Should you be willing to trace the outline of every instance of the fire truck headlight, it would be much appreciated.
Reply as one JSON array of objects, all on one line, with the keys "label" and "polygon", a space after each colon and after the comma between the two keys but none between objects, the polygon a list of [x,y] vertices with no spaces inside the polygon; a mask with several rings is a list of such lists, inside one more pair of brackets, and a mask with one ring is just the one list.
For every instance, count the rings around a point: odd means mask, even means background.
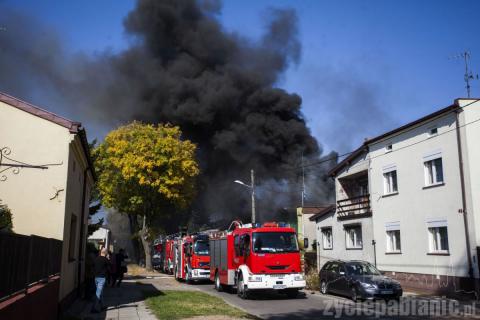
[{"label": "fire truck headlight", "polygon": [[297,274],[299,275],[295,275],[294,280],[297,281],[302,281],[304,280],[304,276],[301,274]]},{"label": "fire truck headlight", "polygon": [[260,276],[249,276],[248,278],[249,282],[260,282],[262,281],[262,277]]}]

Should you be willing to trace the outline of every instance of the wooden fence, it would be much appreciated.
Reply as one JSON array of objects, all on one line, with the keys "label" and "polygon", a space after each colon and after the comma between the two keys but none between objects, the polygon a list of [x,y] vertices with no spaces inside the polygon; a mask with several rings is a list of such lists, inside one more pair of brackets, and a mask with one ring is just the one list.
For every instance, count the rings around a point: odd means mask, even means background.
[{"label": "wooden fence", "polygon": [[29,236],[10,233],[0,233],[0,301],[18,292],[24,292],[31,286],[39,282],[47,281],[49,277],[60,273],[62,252],[62,241],[33,235]]}]

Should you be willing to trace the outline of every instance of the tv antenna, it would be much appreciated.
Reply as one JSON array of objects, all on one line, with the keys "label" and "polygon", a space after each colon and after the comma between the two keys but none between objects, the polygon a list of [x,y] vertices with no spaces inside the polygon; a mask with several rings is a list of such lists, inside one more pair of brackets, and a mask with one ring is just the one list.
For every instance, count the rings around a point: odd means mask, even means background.
[{"label": "tv antenna", "polygon": [[474,75],[470,69],[469,68],[469,63],[470,57],[471,55],[469,51],[464,51],[463,53],[459,54],[453,56],[452,59],[463,59],[465,64],[465,69],[464,80],[466,84],[467,93],[467,97],[470,98],[471,96],[471,90],[470,81],[473,80],[478,80],[479,78],[478,74]]}]

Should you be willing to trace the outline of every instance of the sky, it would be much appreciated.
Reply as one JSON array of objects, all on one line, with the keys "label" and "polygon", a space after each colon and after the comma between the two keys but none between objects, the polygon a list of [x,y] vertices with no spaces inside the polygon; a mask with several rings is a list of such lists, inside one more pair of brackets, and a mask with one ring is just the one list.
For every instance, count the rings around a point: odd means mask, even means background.
[{"label": "sky", "polygon": [[[225,0],[219,19],[226,30],[254,40],[262,35],[266,11],[270,7],[293,7],[298,14],[299,36],[302,46],[302,55],[299,63],[290,67],[277,84],[280,87],[300,95],[303,101],[303,113],[312,132],[326,151],[336,150],[340,153],[345,153],[357,147],[365,138],[377,135],[451,104],[455,98],[466,96],[463,60],[454,57],[468,49],[471,53],[471,69],[480,74],[480,42],[478,38],[478,13],[480,9],[480,1],[387,1],[268,0],[242,1]],[[68,50],[95,55],[106,51],[120,52],[128,46],[130,41],[123,32],[123,19],[136,3],[131,0],[42,0],[0,0],[0,3],[32,16],[57,31],[62,38]],[[95,126],[89,130],[89,124],[84,122],[90,137],[101,137],[105,132]],[[472,84],[472,96],[480,97],[480,82],[475,80]]]}]

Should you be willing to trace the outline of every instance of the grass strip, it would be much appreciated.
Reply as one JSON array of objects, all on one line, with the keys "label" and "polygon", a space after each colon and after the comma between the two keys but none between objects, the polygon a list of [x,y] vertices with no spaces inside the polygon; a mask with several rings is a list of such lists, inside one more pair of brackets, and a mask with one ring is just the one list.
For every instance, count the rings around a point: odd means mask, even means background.
[{"label": "grass strip", "polygon": [[146,299],[146,303],[148,307],[156,316],[159,320],[166,319],[181,319],[199,316],[210,316],[217,315],[228,316],[236,318],[244,318],[255,319],[251,315],[229,305],[220,298],[198,291],[182,291],[166,290],[153,293],[151,292],[144,292]]}]

